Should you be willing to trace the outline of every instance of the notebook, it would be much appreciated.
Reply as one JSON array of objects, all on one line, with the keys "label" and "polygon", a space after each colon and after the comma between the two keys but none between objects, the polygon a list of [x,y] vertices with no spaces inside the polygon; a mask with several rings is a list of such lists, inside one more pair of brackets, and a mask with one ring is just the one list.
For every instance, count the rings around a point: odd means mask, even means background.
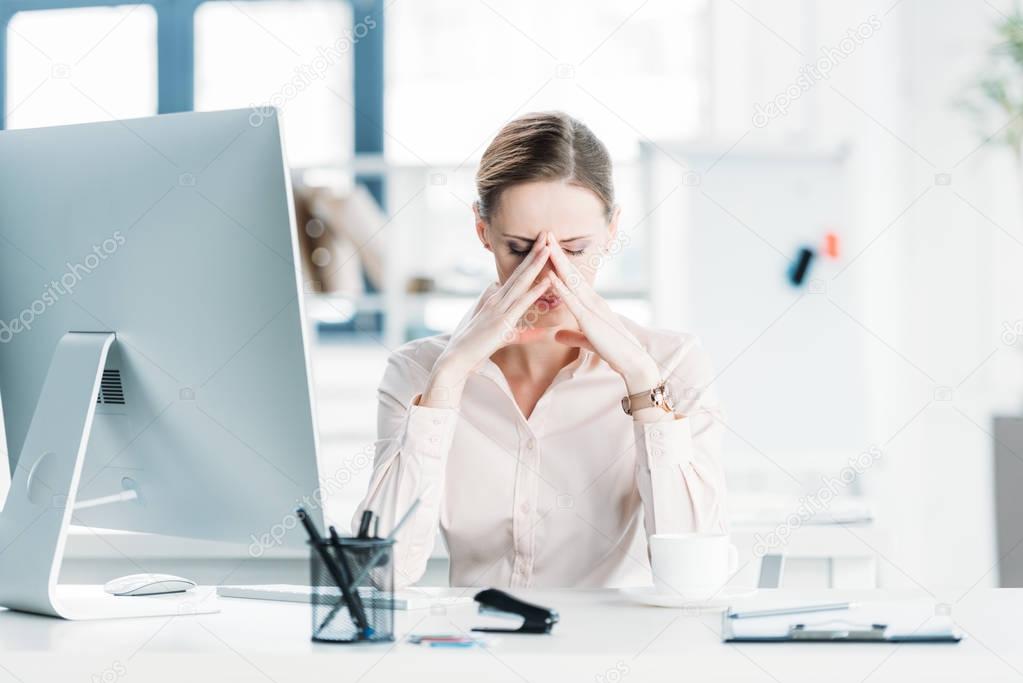
[{"label": "notebook", "polygon": [[853,642],[870,641],[893,642],[959,642],[962,637],[947,609],[930,600],[908,600],[904,601],[881,601],[860,603],[848,609],[785,615],[733,618],[731,610],[724,612],[722,622],[722,641],[727,642]]}]

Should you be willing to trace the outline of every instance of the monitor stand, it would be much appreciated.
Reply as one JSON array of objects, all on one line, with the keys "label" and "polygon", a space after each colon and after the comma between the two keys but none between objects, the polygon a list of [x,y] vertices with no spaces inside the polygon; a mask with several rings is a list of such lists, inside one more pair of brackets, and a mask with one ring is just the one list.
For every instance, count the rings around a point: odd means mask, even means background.
[{"label": "monitor stand", "polygon": [[0,605],[15,610],[76,620],[122,617],[180,615],[218,612],[215,598],[207,592],[192,592],[154,597],[109,595],[99,586],[61,586],[57,583],[93,420],[102,371],[115,335],[109,332],[68,332],[58,341],[11,483],[7,500],[0,516]]}]

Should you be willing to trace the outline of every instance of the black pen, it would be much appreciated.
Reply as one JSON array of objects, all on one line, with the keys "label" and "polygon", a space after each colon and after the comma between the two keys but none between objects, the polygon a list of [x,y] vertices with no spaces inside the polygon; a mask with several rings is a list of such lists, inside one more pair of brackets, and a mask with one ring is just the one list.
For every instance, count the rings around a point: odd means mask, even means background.
[{"label": "black pen", "polygon": [[373,512],[368,509],[363,511],[357,536],[358,538],[363,539],[368,538],[370,524],[373,517]]},{"label": "black pen", "polygon": [[[359,574],[352,582],[356,584],[362,581],[369,573],[372,569],[376,567],[388,550],[388,545],[382,545],[370,558]],[[409,520],[421,501],[421,497],[417,497],[409,507],[405,513],[391,531],[384,541],[394,541],[397,534],[403,525]]]},{"label": "black pen", "polygon": [[785,608],[786,607],[779,608],[740,612],[735,612],[729,611],[726,616],[731,619],[741,619],[757,617],[766,617],[838,610],[847,610],[857,606],[857,603],[851,602],[843,602],[839,603],[833,603],[813,605],[807,605]]},{"label": "black pen", "polygon": [[358,626],[369,637],[372,633],[372,629],[369,625],[361,598],[358,592],[358,586],[352,583],[353,572],[344,553],[341,541],[334,526],[329,526],[329,532],[344,582],[348,589],[346,596],[342,586],[343,596],[350,606],[353,618]]}]

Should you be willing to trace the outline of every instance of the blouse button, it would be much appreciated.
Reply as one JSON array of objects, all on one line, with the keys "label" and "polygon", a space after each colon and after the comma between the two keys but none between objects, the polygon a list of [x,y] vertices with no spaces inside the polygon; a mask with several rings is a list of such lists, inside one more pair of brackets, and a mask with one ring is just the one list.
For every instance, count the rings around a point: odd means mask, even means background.
[{"label": "blouse button", "polygon": [[528,502],[523,502],[520,507],[521,511],[525,514],[528,514],[530,510],[530,506]]},{"label": "blouse button", "polygon": [[535,443],[534,439],[530,438],[527,442],[526,447],[528,448],[527,449],[531,450],[535,447]]},{"label": "blouse button", "polygon": [[440,441],[440,437],[436,435],[430,437],[430,442],[434,443],[438,443]]},{"label": "blouse button", "polygon": [[660,438],[661,434],[660,430],[654,428],[651,432],[651,436],[655,438]]},{"label": "blouse button", "polygon": [[440,425],[441,423],[441,419],[437,418],[434,418],[433,420],[433,424],[436,425]]}]

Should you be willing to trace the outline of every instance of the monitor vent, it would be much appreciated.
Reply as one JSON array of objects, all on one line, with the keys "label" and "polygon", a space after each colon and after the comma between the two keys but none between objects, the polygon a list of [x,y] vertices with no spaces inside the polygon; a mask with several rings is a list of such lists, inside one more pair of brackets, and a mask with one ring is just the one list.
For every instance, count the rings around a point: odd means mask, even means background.
[{"label": "monitor vent", "polygon": [[118,369],[108,369],[103,371],[99,393],[97,399],[97,404],[109,404],[124,405],[125,403],[123,388],[120,372]]}]

